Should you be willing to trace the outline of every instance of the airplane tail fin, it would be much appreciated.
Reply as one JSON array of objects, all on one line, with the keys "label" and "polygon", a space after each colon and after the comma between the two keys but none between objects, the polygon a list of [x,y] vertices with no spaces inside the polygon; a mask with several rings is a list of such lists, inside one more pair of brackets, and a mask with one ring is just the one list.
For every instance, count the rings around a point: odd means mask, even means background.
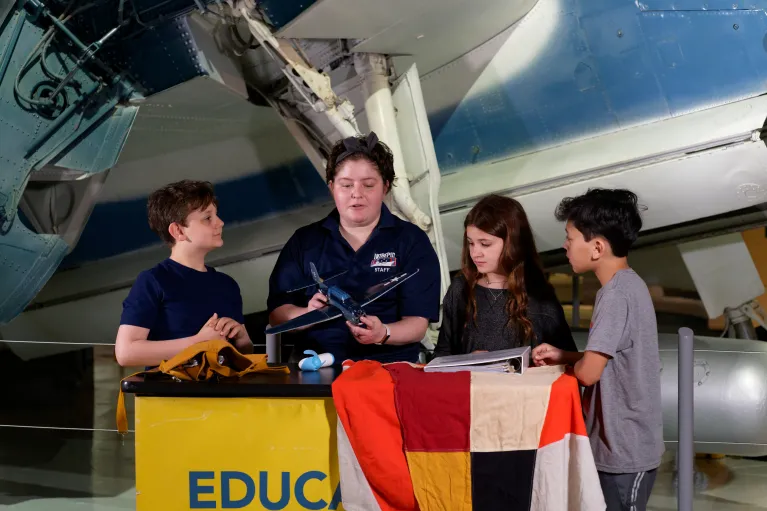
[{"label": "airplane tail fin", "polygon": [[311,273],[313,278],[316,283],[321,284],[324,280],[320,278],[316,268],[313,262],[310,262],[310,267]]}]

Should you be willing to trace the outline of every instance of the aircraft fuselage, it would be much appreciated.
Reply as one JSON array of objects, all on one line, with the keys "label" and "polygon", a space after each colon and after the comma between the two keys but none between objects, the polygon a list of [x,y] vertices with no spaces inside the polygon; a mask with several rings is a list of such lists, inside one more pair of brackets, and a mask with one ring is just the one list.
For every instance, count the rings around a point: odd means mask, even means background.
[{"label": "aircraft fuselage", "polygon": [[331,286],[321,291],[327,296],[329,305],[333,306],[339,309],[347,321],[357,326],[362,324],[360,319],[365,313],[361,306],[347,293],[341,289],[335,286]]}]

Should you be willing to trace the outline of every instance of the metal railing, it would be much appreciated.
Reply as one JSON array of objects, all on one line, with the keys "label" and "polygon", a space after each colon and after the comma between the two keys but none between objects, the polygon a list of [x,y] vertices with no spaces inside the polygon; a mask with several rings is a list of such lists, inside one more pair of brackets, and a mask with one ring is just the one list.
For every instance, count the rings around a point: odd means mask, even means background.
[{"label": "metal railing", "polygon": [[694,360],[693,331],[689,328],[679,328],[678,369],[678,480],[677,492],[678,510],[683,511],[692,511],[693,507],[694,461],[693,431],[694,419]]}]

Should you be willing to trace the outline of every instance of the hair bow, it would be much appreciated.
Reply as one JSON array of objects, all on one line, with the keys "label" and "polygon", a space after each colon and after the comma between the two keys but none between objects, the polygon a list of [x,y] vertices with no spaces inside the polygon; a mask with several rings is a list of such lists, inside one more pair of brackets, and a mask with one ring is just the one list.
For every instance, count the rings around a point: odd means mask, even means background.
[{"label": "hair bow", "polygon": [[337,165],[344,159],[354,154],[362,153],[369,157],[372,157],[373,150],[379,141],[376,133],[371,131],[366,137],[348,137],[343,140],[345,151],[341,153],[334,163]]}]

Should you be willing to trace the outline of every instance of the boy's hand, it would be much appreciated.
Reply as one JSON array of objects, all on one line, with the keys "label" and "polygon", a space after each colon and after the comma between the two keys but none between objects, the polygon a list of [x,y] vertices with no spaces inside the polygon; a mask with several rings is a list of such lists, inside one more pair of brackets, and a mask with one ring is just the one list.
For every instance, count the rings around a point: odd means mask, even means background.
[{"label": "boy's hand", "polygon": [[221,318],[215,313],[203,326],[198,333],[197,336],[199,342],[212,340],[239,339],[245,332],[244,326],[230,318]]},{"label": "boy's hand", "polygon": [[546,343],[544,343],[534,348],[532,352],[533,360],[536,366],[556,365],[564,363],[563,351]]},{"label": "boy's hand", "polygon": [[214,313],[212,317],[206,322],[196,335],[199,342],[209,341],[212,340],[223,339],[221,330],[216,329],[216,326],[219,320],[217,313]]},{"label": "boy's hand", "polygon": [[224,338],[238,340],[245,332],[244,326],[235,320],[228,318],[220,318],[216,323],[215,329],[220,332],[220,333]]}]

